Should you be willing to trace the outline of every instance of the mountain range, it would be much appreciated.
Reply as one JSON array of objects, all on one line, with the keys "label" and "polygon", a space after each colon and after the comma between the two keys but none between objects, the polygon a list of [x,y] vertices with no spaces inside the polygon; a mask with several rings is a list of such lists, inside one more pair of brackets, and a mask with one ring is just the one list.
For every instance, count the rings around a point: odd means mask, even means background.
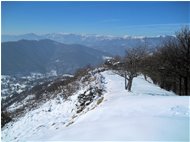
[{"label": "mountain range", "polygon": [[109,56],[115,56],[117,55],[124,56],[126,48],[131,48],[139,46],[146,46],[149,50],[153,51],[157,47],[161,45],[164,41],[174,37],[172,36],[144,37],[135,37],[125,36],[121,37],[111,36],[96,35],[90,34],[78,34],[60,33],[56,33],[39,35],[32,33],[27,34],[19,35],[2,35],[2,75],[28,74],[32,72],[36,72],[45,73],[55,70],[59,74],[67,73],[71,74],[75,72],[79,68],[89,64],[94,65],[99,64],[103,62],[103,58]]},{"label": "mountain range", "polygon": [[2,51],[2,74],[5,75],[9,75],[22,74],[20,75],[28,74],[32,72],[35,72],[46,73],[51,71],[54,70],[59,74],[67,73],[71,74],[75,72],[78,68],[85,66],[89,64],[94,65],[96,65],[102,62],[104,56],[108,55],[108,54],[97,50],[92,48],[77,44],[65,44],[61,43],[48,39],[45,39],[41,40],[23,40],[7,42],[3,42],[1,51]]},{"label": "mountain range", "polygon": [[162,36],[148,37],[144,37],[124,36],[122,37],[118,36],[114,36],[106,35],[108,36],[103,35],[89,34],[82,34],[62,33],[58,33],[42,34],[40,35],[32,33],[28,33],[30,34],[16,35],[2,35],[2,40],[3,42],[10,41],[16,41],[24,39],[30,40],[34,40],[49,39],[62,43],[69,44],[79,44],[83,45],[106,52],[113,55],[124,55],[125,53],[126,48],[130,48],[141,45],[146,45],[148,48],[153,49],[161,44],[166,40],[173,37],[174,36]]}]

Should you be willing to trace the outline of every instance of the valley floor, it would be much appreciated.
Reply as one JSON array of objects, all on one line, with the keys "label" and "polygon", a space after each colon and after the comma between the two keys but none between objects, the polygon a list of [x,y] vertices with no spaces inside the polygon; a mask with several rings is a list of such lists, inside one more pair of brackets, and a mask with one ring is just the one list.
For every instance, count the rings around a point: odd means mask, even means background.
[{"label": "valley floor", "polygon": [[[189,141],[190,128],[189,123],[190,107],[189,103],[190,97],[186,96],[176,96],[174,93],[166,91],[155,85],[147,81],[141,76],[134,79],[132,88],[132,92],[129,92],[124,89],[124,78],[110,71],[106,71],[101,73],[105,78],[105,87],[106,91],[104,94],[104,98],[102,102],[94,108],[79,116],[72,124],[65,126],[59,126],[62,124],[58,124],[58,121],[66,121],[61,113],[55,113],[54,116],[45,116],[41,112],[35,113],[35,119],[40,119],[32,125],[30,125],[29,119],[24,118],[13,124],[13,126],[8,125],[8,128],[4,129],[2,135],[2,140],[5,141],[14,140],[14,137],[20,137],[13,133],[24,133],[25,135],[19,139],[15,139],[15,141],[65,141],[76,141],[74,140],[82,141],[86,140],[91,141],[159,141]],[[45,123],[43,125],[43,129],[37,130],[37,122],[39,127],[43,120]],[[53,111],[57,111],[60,106],[55,106],[57,107],[51,111],[49,115],[53,115]],[[69,116],[69,108],[62,108],[61,103],[60,105],[63,111],[67,111]],[[44,126],[47,123],[56,124],[51,127]],[[27,128],[27,133],[25,133],[25,129],[27,126],[32,128]],[[33,130],[36,133],[31,134]],[[31,123],[34,122],[34,118],[33,118]],[[19,125],[24,125],[19,127]]]}]

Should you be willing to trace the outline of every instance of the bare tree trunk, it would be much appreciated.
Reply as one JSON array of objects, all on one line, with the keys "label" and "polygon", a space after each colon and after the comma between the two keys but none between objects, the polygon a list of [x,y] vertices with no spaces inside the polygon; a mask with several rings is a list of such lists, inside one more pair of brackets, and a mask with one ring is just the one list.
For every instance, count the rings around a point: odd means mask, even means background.
[{"label": "bare tree trunk", "polygon": [[128,82],[127,89],[130,93],[131,91],[132,84],[133,78],[134,77],[129,77]]},{"label": "bare tree trunk", "polygon": [[128,86],[127,85],[127,76],[125,71],[125,89],[126,91]]},{"label": "bare tree trunk", "polygon": [[177,92],[177,85],[176,81],[177,83],[177,78],[175,77],[173,84],[173,86],[172,91],[173,89],[176,94]]},{"label": "bare tree trunk", "polygon": [[148,75],[144,74],[144,78],[147,82],[147,76]]},{"label": "bare tree trunk", "polygon": [[181,77],[180,75],[179,80],[179,95],[182,95],[181,89],[182,91],[182,85],[181,80],[182,82]]},{"label": "bare tree trunk", "polygon": [[188,95],[188,78],[186,77],[184,77],[184,83],[185,89],[184,87],[185,91],[185,95]]}]

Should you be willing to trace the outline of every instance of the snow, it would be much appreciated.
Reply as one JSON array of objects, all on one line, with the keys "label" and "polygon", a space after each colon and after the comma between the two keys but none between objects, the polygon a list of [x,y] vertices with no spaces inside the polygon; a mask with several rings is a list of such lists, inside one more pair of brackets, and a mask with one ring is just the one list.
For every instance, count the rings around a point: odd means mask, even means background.
[{"label": "snow", "polygon": [[56,70],[52,70],[48,73],[46,74],[49,76],[57,76],[57,71]]},{"label": "snow", "polygon": [[109,60],[113,59],[113,57],[105,56],[101,57],[104,59],[102,60]]},{"label": "snow", "polygon": [[144,36],[134,36],[124,35],[123,38],[126,39],[144,39],[146,37]]},{"label": "snow", "polygon": [[63,77],[75,77],[71,74],[64,74]]},{"label": "snow", "polygon": [[[59,99],[51,100],[46,103],[38,109],[35,110],[28,113],[18,121],[13,124],[9,123],[2,131],[2,141],[70,141],[121,141],[189,141],[189,119],[190,109],[189,102],[190,98],[187,96],[177,96],[172,92],[168,92],[153,84],[144,80],[143,76],[140,76],[134,79],[132,88],[132,92],[129,92],[124,89],[124,78],[110,71],[106,71],[101,73],[105,79],[104,86],[106,90],[104,94],[103,102],[98,105],[93,104],[80,114],[75,113],[77,98],[78,94],[86,89],[82,89],[68,100]],[[101,83],[96,80],[95,83]]]},{"label": "snow", "polygon": [[[2,141],[17,141],[18,138],[20,142],[21,141],[26,141],[27,139],[29,138],[26,138],[34,135],[40,132],[42,133],[47,129],[52,130],[50,129],[54,129],[55,130],[58,126],[63,125],[67,122],[70,116],[72,116],[72,114],[71,109],[72,109],[76,99],[71,99],[74,101],[64,101],[64,100],[60,98],[58,99],[57,99],[49,101],[40,107],[40,108],[33,111],[28,112],[25,116],[21,118],[15,123],[13,123],[9,124],[8,128],[5,128],[2,132],[3,137]],[[13,127],[10,127],[10,125],[13,125]]]},{"label": "snow", "polygon": [[54,61],[56,62],[60,62],[60,60],[58,59],[56,60]]},{"label": "snow", "polygon": [[15,110],[23,107],[23,103],[24,104],[28,101],[29,101],[35,97],[34,95],[28,95],[23,101],[14,103],[6,109],[8,110],[6,111],[12,112],[16,111]]}]

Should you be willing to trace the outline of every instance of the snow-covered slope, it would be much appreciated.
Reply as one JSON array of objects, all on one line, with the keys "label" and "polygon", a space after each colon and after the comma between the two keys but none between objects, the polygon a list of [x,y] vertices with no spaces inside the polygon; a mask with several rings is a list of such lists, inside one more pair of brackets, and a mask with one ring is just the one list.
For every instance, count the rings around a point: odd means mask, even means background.
[{"label": "snow-covered slope", "polygon": [[26,114],[26,115],[14,123],[10,123],[3,128],[2,133],[2,141],[50,141],[54,140],[58,141],[75,140],[85,141],[84,140],[104,141],[113,140],[111,141],[126,140],[124,141],[137,140],[145,141],[152,140],[157,141],[161,140],[170,141],[189,141],[189,116],[190,112],[189,101],[189,97],[185,96],[186,97],[177,96],[171,92],[166,91],[144,80],[142,76],[135,78],[133,83],[132,92],[127,92],[124,88],[124,79],[111,71],[106,71],[96,75],[96,80],[90,85],[96,85],[98,84],[107,91],[103,93],[103,97],[95,98],[92,103],[79,113],[76,113],[76,105],[78,102],[78,95],[82,93],[88,86],[88,85],[82,89],[68,100],[66,101],[60,98],[57,98],[48,102],[39,108]]}]

